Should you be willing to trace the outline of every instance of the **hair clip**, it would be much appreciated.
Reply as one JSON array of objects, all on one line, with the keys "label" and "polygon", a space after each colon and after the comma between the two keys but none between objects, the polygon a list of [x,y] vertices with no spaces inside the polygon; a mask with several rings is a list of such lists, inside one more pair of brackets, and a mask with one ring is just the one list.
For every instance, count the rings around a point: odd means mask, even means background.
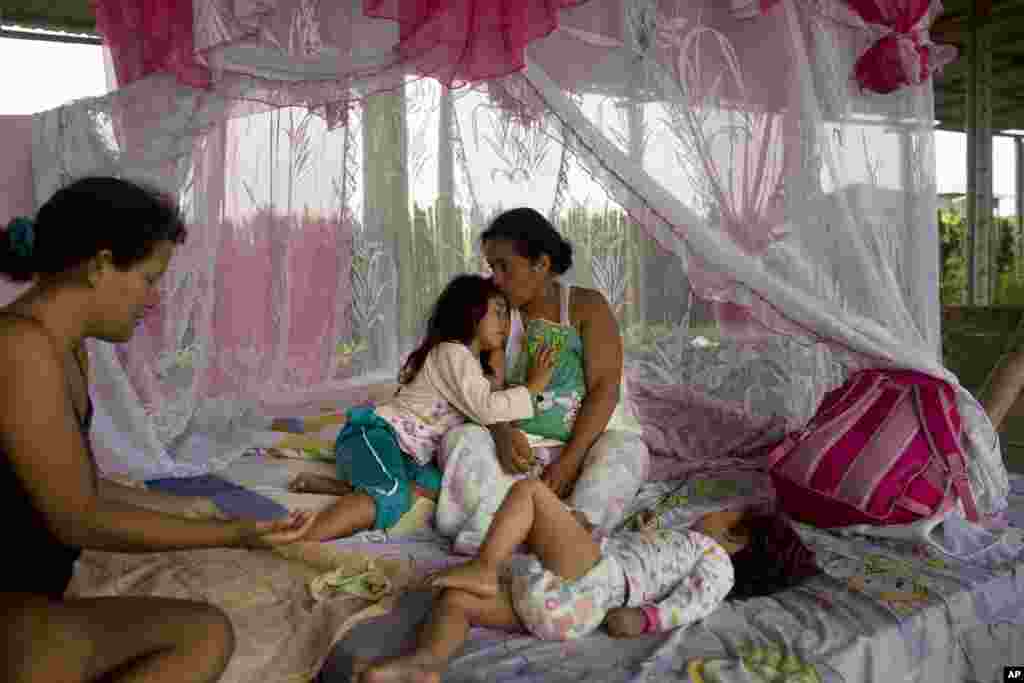
[{"label": "hair clip", "polygon": [[27,258],[31,256],[33,248],[34,238],[34,221],[26,217],[17,217],[10,221],[7,227],[7,233],[13,252],[21,258]]}]

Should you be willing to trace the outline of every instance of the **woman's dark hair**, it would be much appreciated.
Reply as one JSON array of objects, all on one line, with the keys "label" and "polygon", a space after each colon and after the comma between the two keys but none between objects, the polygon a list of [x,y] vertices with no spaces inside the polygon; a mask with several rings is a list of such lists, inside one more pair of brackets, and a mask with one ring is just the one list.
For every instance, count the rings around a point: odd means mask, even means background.
[{"label": "woman's dark hair", "polygon": [[[421,344],[409,355],[399,374],[399,382],[405,384],[413,380],[420,370],[430,352],[442,342],[455,342],[468,345],[474,340],[479,322],[486,316],[491,298],[504,298],[501,292],[489,278],[473,274],[461,274],[452,279],[435,302],[428,320],[425,337]],[[491,371],[483,360],[485,371]]]},{"label": "woman's dark hair", "polygon": [[732,556],[735,580],[727,599],[746,599],[767,596],[799,584],[821,572],[815,561],[815,553],[803,543],[786,518],[776,514],[765,514],[752,517],[743,522],[749,532],[749,543]]},{"label": "woman's dark hair", "polygon": [[498,215],[481,235],[481,243],[491,240],[504,240],[514,243],[518,254],[534,262],[543,254],[547,254],[551,261],[551,268],[553,272],[560,275],[568,271],[572,264],[572,245],[560,235],[544,216],[532,208],[524,207],[506,211]]},{"label": "woman's dark hair", "polygon": [[185,241],[186,232],[183,220],[174,201],[170,198],[142,185],[113,177],[89,177],[75,181],[59,190],[42,206],[31,225],[27,242],[23,229],[16,238],[13,231],[14,221],[0,237],[0,273],[15,282],[27,282],[37,275],[49,275],[63,273],[83,263],[105,249],[112,253],[114,264],[121,269],[126,269],[148,257],[158,242],[165,241],[179,244]]}]

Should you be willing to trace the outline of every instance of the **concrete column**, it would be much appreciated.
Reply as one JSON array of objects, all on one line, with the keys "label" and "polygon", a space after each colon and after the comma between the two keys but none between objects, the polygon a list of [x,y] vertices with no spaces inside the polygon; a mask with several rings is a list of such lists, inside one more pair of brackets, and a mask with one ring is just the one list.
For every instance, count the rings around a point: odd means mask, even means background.
[{"label": "concrete column", "polygon": [[994,254],[999,244],[993,233],[992,150],[992,108],[991,104],[992,64],[990,29],[991,3],[975,2],[972,6],[966,44],[966,56],[968,64],[966,103],[967,153],[967,184],[966,205],[969,245],[968,272],[969,305],[982,306],[992,303],[995,286]]}]

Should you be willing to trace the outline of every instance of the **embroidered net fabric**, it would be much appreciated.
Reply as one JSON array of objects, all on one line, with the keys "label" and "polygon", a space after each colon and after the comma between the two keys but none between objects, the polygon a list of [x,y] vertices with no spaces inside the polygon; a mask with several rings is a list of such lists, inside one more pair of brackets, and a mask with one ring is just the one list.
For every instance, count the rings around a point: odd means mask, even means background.
[{"label": "embroidered net fabric", "polygon": [[[109,418],[111,467],[170,475],[219,468],[250,446],[269,415],[358,396],[366,383],[392,379],[441,286],[456,272],[486,269],[476,238],[499,209],[528,204],[550,217],[575,246],[574,281],[602,292],[620,321],[636,425],[666,453],[697,465],[750,450],[808,419],[822,396],[858,367],[888,365],[922,370],[956,383],[940,358],[933,104],[928,74],[884,94],[859,87],[855,64],[880,37],[838,0],[722,3],[715,0],[593,0],[581,3],[486,3],[522,9],[509,23],[482,16],[464,43],[447,43],[474,3],[194,1],[189,14],[172,7],[174,41],[137,16],[107,21],[139,32],[108,30],[120,86],[103,98],[75,102],[35,117],[33,163],[37,199],[81,174],[110,173],[145,179],[178,194],[191,231],[164,281],[164,304],[128,345],[94,348],[98,403]],[[960,389],[972,483],[984,513],[1002,508],[1009,488],[996,434],[974,398]],[[508,42],[499,54],[479,41]]]}]

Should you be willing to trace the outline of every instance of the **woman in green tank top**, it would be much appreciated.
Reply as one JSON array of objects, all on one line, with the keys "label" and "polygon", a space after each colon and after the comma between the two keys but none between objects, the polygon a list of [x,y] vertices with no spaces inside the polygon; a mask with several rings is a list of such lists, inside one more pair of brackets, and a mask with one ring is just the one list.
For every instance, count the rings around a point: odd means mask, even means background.
[{"label": "woman in green tank top", "polygon": [[512,325],[503,368],[495,368],[506,383],[519,383],[532,351],[546,343],[559,349],[555,373],[546,390],[539,397],[534,418],[516,423],[489,427],[489,431],[472,424],[450,430],[440,455],[445,474],[435,519],[440,532],[455,537],[455,547],[469,551],[482,536],[512,483],[530,470],[532,463],[516,455],[523,452],[522,433],[528,434],[534,455],[551,455],[532,471],[595,526],[610,529],[616,525],[647,475],[650,454],[637,433],[608,428],[620,401],[623,366],[623,344],[617,321],[605,297],[596,290],[565,285],[559,279],[572,265],[572,247],[538,211],[521,207],[500,214],[482,235],[482,249],[497,285],[510,301]]}]

